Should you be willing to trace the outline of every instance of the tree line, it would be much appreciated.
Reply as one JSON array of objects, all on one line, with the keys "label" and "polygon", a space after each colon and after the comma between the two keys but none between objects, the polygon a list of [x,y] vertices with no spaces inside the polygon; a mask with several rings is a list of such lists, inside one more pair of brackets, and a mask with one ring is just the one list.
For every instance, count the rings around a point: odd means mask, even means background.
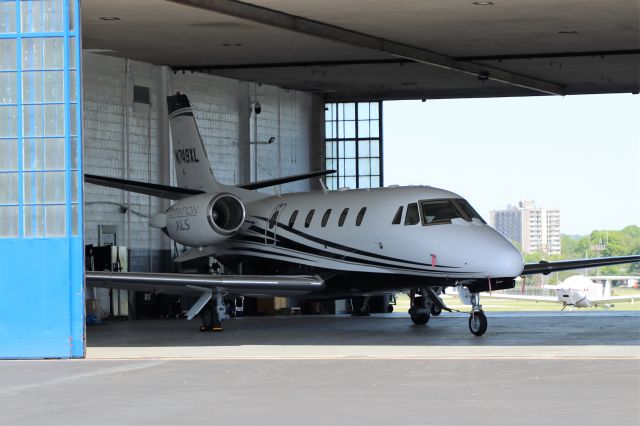
[{"label": "tree line", "polygon": [[[630,225],[620,230],[594,230],[588,235],[581,236],[577,235],[561,235],[561,255],[547,255],[541,252],[530,253],[525,255],[525,263],[531,263],[542,260],[550,261],[561,260],[568,260],[601,257],[636,255],[640,254],[640,226]],[[589,269],[589,275],[627,275],[640,275],[640,263],[617,265]],[[555,274],[549,279],[551,283],[562,280],[569,276],[581,272],[571,271]]]}]

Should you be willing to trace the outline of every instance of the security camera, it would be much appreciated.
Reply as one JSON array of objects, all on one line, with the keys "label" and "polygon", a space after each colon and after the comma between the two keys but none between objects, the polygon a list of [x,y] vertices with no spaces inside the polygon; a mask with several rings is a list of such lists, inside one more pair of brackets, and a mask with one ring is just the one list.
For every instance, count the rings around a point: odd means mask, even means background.
[{"label": "security camera", "polygon": [[260,114],[262,110],[261,105],[259,102],[256,102],[254,105],[254,110],[256,115],[258,115]]},{"label": "security camera", "polygon": [[268,141],[268,144],[271,144],[275,142],[276,138],[274,137],[270,137]]}]

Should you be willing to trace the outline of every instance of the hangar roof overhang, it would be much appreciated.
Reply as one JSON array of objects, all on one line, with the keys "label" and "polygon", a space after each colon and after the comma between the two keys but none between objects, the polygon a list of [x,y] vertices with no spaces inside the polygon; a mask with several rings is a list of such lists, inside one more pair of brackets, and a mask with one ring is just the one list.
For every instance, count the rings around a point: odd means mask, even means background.
[{"label": "hangar roof overhang", "polygon": [[635,0],[584,0],[577,2],[562,0],[533,0],[478,2],[468,0],[432,1],[326,0],[322,1],[254,0],[247,2],[227,0],[113,0],[107,1],[87,0],[82,3],[83,48],[171,67],[175,70],[197,71],[323,94],[327,100],[451,98],[635,92],[640,91],[640,4]]}]

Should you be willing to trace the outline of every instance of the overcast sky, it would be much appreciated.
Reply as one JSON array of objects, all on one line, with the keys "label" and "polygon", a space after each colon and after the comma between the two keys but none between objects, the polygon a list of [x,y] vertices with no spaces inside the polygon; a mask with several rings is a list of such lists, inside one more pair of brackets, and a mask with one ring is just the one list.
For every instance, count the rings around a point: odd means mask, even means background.
[{"label": "overcast sky", "polygon": [[447,100],[384,102],[384,186],[419,184],[448,189],[466,198],[488,220],[490,210],[503,208],[524,199],[534,199],[539,207],[555,207],[561,209],[561,231],[565,234],[585,234],[595,229],[620,229],[629,224],[640,225],[640,96],[628,94],[616,95],[589,95],[577,96]]}]

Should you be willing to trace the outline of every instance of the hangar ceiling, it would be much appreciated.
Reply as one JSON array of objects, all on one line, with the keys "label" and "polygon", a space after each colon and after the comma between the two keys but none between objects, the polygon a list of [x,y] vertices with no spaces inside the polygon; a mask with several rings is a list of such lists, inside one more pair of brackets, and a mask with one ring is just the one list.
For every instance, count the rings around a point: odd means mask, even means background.
[{"label": "hangar ceiling", "polygon": [[[86,0],[82,2],[83,49],[169,66],[177,70],[192,70],[295,89],[322,93],[329,100],[448,98],[537,95],[545,92],[535,88],[558,87],[557,93],[571,94],[636,92],[640,90],[640,3],[636,0],[580,0],[533,0],[478,2],[464,0],[434,1],[412,0],[400,2],[371,0],[254,0],[244,3],[226,0],[138,0],[134,2],[123,0]],[[423,52],[471,72],[464,72],[414,61]],[[316,36],[305,23],[319,26],[331,39]],[[511,83],[492,79],[502,74],[515,77]],[[253,10],[265,20],[246,19]],[[404,56],[390,53],[394,48],[411,53]],[[353,43],[358,37],[374,41],[367,44]],[[519,78],[535,84],[514,84]]]}]

